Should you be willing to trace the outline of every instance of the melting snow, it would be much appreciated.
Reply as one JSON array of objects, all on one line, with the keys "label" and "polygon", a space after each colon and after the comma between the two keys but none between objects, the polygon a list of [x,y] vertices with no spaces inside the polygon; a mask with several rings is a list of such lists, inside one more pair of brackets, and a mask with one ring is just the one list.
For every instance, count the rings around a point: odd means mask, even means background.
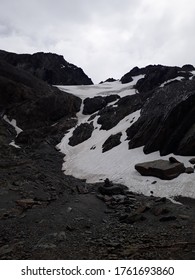
[{"label": "melting snow", "polygon": [[16,123],[16,121],[17,120],[13,119],[10,121],[7,116],[8,115],[4,115],[3,118],[5,121],[14,127],[18,137],[18,134],[22,132],[23,130],[18,127]]},{"label": "melting snow", "polygon": [[[21,133],[23,130],[18,127],[15,119],[13,119],[10,121],[7,116],[8,115],[4,115],[3,118],[5,121],[15,128],[15,130],[18,137],[19,133]],[[20,146],[16,145],[14,140],[8,145],[10,145],[16,148],[20,148]]]},{"label": "melting snow", "polygon": [[[67,175],[71,175],[78,178],[85,179],[90,183],[102,181],[108,178],[114,182],[123,184],[129,187],[130,190],[148,195],[149,195],[152,190],[155,196],[160,196],[173,197],[179,195],[191,197],[195,198],[194,174],[183,174],[171,181],[167,181],[152,177],[145,177],[140,175],[134,168],[135,164],[141,162],[154,160],[159,158],[168,159],[172,154],[164,157],[160,157],[159,152],[152,153],[147,155],[143,153],[143,147],[129,150],[128,147],[128,141],[126,141],[126,129],[136,121],[140,115],[140,111],[137,111],[127,116],[116,126],[108,131],[104,130],[100,130],[100,126],[97,122],[98,116],[93,120],[95,129],[92,134],[91,138],[73,147],[68,144],[69,140],[74,130],[74,127],[67,133],[57,147],[65,154],[64,163],[62,168]],[[133,82],[122,85],[119,81],[115,82],[89,86],[58,86],[61,90],[69,92],[84,99],[88,97],[92,97],[102,95],[118,94],[122,97],[128,94],[135,94],[135,90],[133,86],[139,78],[137,76]],[[121,144],[102,154],[102,145],[111,134],[115,134],[122,131]],[[83,106],[82,104],[81,111],[77,114],[78,120],[78,125],[87,121],[90,115],[82,115]],[[178,160],[184,163],[186,167],[191,166],[189,162],[190,157],[175,156]],[[153,180],[158,182],[156,184],[152,184]]]}]

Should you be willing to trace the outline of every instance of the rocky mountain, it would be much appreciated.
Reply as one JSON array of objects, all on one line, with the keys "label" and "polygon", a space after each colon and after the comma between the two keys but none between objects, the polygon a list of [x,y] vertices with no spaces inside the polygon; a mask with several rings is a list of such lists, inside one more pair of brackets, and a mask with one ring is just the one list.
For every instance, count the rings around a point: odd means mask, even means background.
[{"label": "rocky mountain", "polygon": [[89,77],[84,73],[82,69],[66,61],[63,56],[51,53],[45,53],[41,52],[30,55],[31,54],[20,54],[12,53],[0,50],[0,58],[6,61],[16,67],[24,70],[29,72],[38,78],[42,80],[47,82],[52,85],[89,85],[93,83]]},{"label": "rocky mountain", "polygon": [[[194,258],[194,201],[195,193],[193,185],[194,179],[194,150],[195,72],[193,66],[173,67],[158,65],[152,65],[142,68],[135,67],[118,81],[110,79],[98,85],[93,85],[80,69],[66,62],[61,55],[49,54],[19,55],[0,51],[0,58],[0,224],[0,259],[85,259],[89,258],[108,259],[144,258],[148,259],[169,258]],[[185,205],[179,206],[173,203],[164,197],[174,196]],[[167,247],[175,246],[169,253]],[[188,200],[179,196],[189,196]],[[144,174],[143,178],[136,170]],[[50,86],[58,83],[58,87]],[[129,245],[134,244],[133,250]]]},{"label": "rocky mountain", "polygon": [[[97,122],[102,130],[109,130],[118,125],[119,122],[127,116],[138,110],[141,110],[139,119],[129,126],[126,131],[126,135],[129,142],[129,149],[144,146],[144,153],[150,153],[156,151],[160,151],[161,155],[166,155],[172,153],[180,155],[195,155],[195,134],[194,130],[195,90],[194,67],[191,65],[185,65],[182,67],[173,67],[158,65],[150,65],[144,68],[135,67],[128,73],[121,78],[122,84],[127,85],[124,89],[126,90],[126,94],[120,94],[125,90],[121,89],[112,91],[106,90],[101,92],[101,85],[111,84],[112,86],[113,81],[101,84],[99,90],[96,95],[83,99],[83,114],[88,115],[97,114]],[[132,82],[132,86],[128,87]],[[112,105],[109,104],[115,101]]]},{"label": "rocky mountain", "polygon": [[[71,129],[63,139],[59,145],[59,149],[66,155],[66,161],[63,167],[69,175],[78,176],[91,182],[99,181],[99,178],[106,179],[106,175],[112,180],[123,183],[132,189],[132,185],[137,186],[133,189],[146,193],[135,172],[135,165],[139,163],[149,162],[143,166],[148,172],[143,174],[160,178],[171,179],[176,177],[180,174],[185,172],[190,174],[194,172],[193,167],[183,156],[194,156],[195,135],[194,130],[195,90],[194,67],[191,65],[185,65],[182,67],[173,67],[158,65],[152,65],[139,69],[137,66],[125,75],[129,77],[128,83],[122,83],[118,81],[105,82],[97,86],[88,88],[70,87],[64,86],[59,89],[68,91],[82,99],[82,105],[81,110],[78,115],[78,123],[76,127]],[[174,164],[174,162],[169,162],[169,158],[173,154],[179,156],[182,164]],[[162,195],[162,188],[156,187],[155,192]],[[154,167],[154,171],[150,171],[150,161]],[[172,189],[167,190],[167,195],[171,195]],[[159,156],[164,156],[164,160],[159,160]],[[184,181],[178,182],[178,187]],[[190,176],[184,180],[191,180]],[[183,166],[184,161],[187,166]]]}]

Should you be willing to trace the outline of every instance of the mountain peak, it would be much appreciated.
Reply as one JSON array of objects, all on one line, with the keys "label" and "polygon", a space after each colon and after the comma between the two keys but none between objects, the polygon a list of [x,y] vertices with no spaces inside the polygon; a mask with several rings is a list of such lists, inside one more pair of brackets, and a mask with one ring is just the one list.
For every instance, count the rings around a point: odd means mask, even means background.
[{"label": "mountain peak", "polygon": [[77,66],[66,61],[63,56],[53,53],[48,53],[40,52],[32,54],[18,54],[4,51],[0,50],[0,58],[17,67],[24,70],[28,71],[32,74],[41,79],[51,84],[62,85],[89,85],[93,84],[92,80],[87,76],[81,68]]}]

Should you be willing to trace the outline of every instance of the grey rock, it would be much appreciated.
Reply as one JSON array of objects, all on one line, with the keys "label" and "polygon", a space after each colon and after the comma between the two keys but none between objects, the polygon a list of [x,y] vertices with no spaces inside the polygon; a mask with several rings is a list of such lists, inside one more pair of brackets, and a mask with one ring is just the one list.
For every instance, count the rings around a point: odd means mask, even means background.
[{"label": "grey rock", "polygon": [[108,187],[100,186],[98,189],[99,192],[104,195],[109,195],[107,196],[113,195],[124,194],[127,189],[127,187],[122,185],[116,184],[118,185],[114,185],[110,187]]},{"label": "grey rock", "polygon": [[115,147],[119,145],[120,145],[121,142],[120,139],[122,135],[122,133],[120,132],[114,135],[110,135],[108,139],[103,143],[102,147],[102,151],[103,153],[110,150]]},{"label": "grey rock", "polygon": [[170,180],[175,178],[180,175],[180,174],[185,172],[185,168],[183,163],[170,163],[169,161],[163,160],[159,159],[161,160],[156,160],[149,162],[139,163],[135,165],[135,168],[141,175],[146,176],[152,176],[157,177],[163,180]]},{"label": "grey rock", "polygon": [[195,164],[195,158],[193,158],[188,161],[192,164]]},{"label": "grey rock", "polygon": [[93,123],[91,122],[90,124],[86,123],[83,123],[76,127],[73,133],[72,137],[69,138],[69,145],[74,146],[79,144],[85,141],[90,138],[94,129]]},{"label": "grey rock", "polygon": [[194,173],[194,168],[192,167],[188,167],[185,169],[185,173],[190,174]]}]

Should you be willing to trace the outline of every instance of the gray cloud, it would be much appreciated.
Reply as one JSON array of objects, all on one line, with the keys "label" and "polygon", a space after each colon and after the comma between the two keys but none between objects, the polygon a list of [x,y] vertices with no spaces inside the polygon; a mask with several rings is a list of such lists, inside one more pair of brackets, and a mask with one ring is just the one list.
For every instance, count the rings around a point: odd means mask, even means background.
[{"label": "gray cloud", "polygon": [[101,0],[97,1],[87,0],[60,0],[56,1],[50,0],[35,0],[31,1],[21,0],[1,0],[0,20],[0,44],[1,48],[9,51],[31,53],[39,51],[54,52],[64,55],[65,59],[83,68],[86,73],[96,82],[111,77],[119,78],[136,65],[141,66],[148,64],[160,63],[170,65],[181,65],[187,63],[195,64],[195,55],[194,51],[195,43],[193,27],[195,26],[195,5],[193,0],[178,1],[174,0],[165,0],[161,1],[151,0]]}]

